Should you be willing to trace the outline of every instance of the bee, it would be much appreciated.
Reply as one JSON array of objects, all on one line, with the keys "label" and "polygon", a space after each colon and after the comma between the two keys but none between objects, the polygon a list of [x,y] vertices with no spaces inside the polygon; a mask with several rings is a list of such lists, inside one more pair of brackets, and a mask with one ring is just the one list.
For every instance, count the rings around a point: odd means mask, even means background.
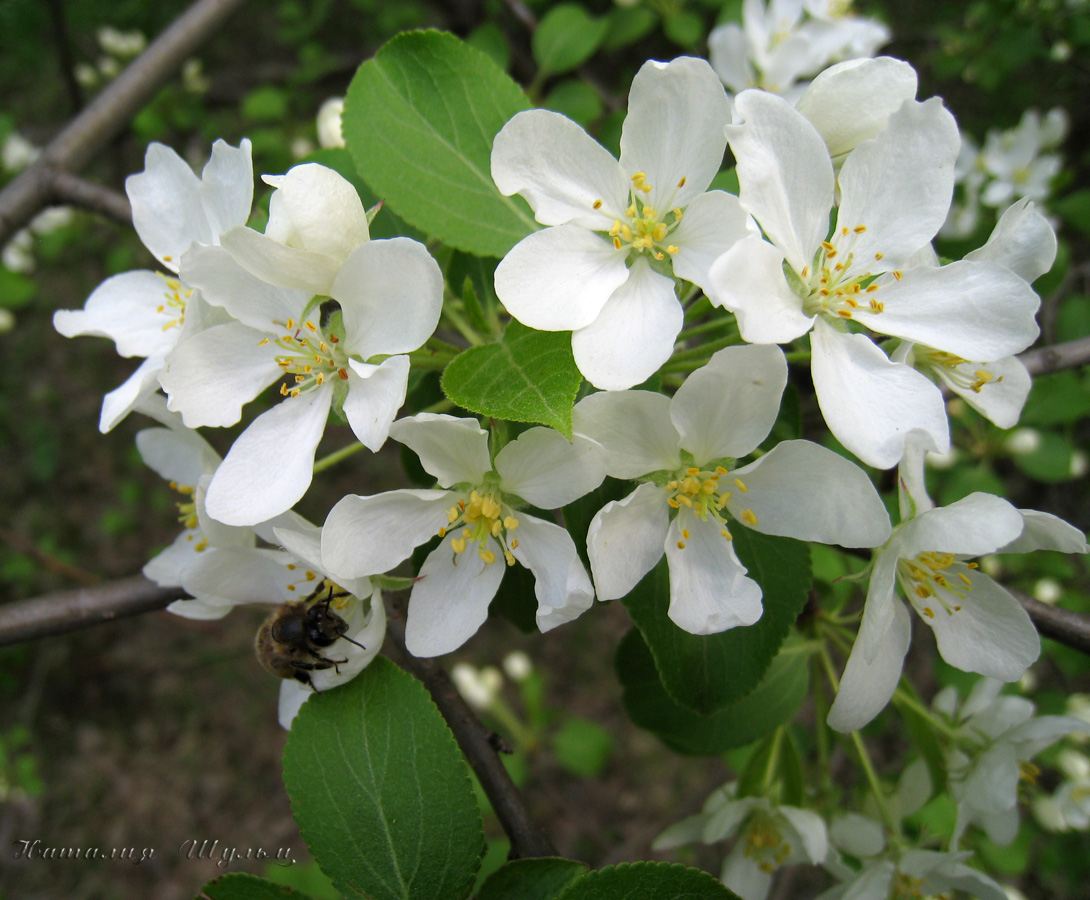
[{"label": "bee", "polygon": [[316,690],[310,672],[333,668],[339,673],[339,665],[347,663],[347,659],[331,659],[320,652],[342,638],[364,649],[363,645],[347,636],[348,622],[329,606],[333,599],[346,596],[346,592],[334,593],[334,587],[330,584],[328,595],[322,600],[312,602],[325,587],[324,582],[312,594],[300,601],[287,601],[271,614],[258,631],[255,640],[255,653],[262,666],[273,675],[285,679],[294,679]]}]

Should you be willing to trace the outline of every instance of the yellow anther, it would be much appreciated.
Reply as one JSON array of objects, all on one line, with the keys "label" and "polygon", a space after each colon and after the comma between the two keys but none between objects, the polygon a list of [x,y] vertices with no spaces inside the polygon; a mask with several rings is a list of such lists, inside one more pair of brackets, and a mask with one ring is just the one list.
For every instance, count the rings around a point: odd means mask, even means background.
[{"label": "yellow anther", "polygon": [[313,333],[317,333],[317,326],[311,321],[309,320],[304,323],[304,327]]},{"label": "yellow anther", "polygon": [[465,538],[452,538],[451,545],[453,550],[456,554],[460,554],[464,552],[467,546]]},{"label": "yellow anther", "polygon": [[666,252],[671,255],[675,255],[679,252],[679,248],[675,245],[667,245]]},{"label": "yellow anther", "polygon": [[505,550],[504,553],[505,560],[508,566],[513,566],[515,563],[515,558],[509,550]]},{"label": "yellow anther", "polygon": [[725,492],[720,495],[716,503],[717,509],[723,509],[733,496],[732,492]]},{"label": "yellow anther", "polygon": [[914,589],[915,594],[922,599],[925,599],[933,595],[931,591],[926,585],[921,584],[917,584]]},{"label": "yellow anther", "polygon": [[754,512],[750,509],[745,509],[740,512],[740,517],[744,523],[751,527],[757,527],[758,523],[758,518]]},{"label": "yellow anther", "polygon": [[684,175],[679,181],[677,187],[679,188],[683,188],[686,183],[687,178]]},{"label": "yellow anther", "polygon": [[677,499],[671,498],[667,501],[669,506],[675,509],[680,509],[680,504]]},{"label": "yellow anther", "polygon": [[514,530],[518,528],[519,524],[517,519],[511,516],[504,517],[503,524],[504,528],[508,530]]},{"label": "yellow anther", "polygon": [[447,529],[445,526],[441,526],[438,531],[437,534],[438,537],[443,538],[447,535]]},{"label": "yellow anther", "polygon": [[837,315],[845,319],[852,319],[852,314],[850,310],[837,310]]},{"label": "yellow anther", "polygon": [[925,607],[923,610],[923,614],[929,618],[934,619],[935,615],[933,611],[930,607]]},{"label": "yellow anther", "polygon": [[901,280],[903,277],[903,273],[899,270],[895,270],[891,273],[896,280]]},{"label": "yellow anther", "polygon": [[601,199],[596,199],[592,205],[593,209],[597,210],[601,208],[603,204]]},{"label": "yellow anther", "polygon": [[679,207],[675,207],[672,211],[674,215],[675,219],[675,223],[682,220],[684,215],[683,210]]},{"label": "yellow anther", "polygon": [[[295,323],[292,318],[288,318],[285,323],[286,328],[290,330],[295,328]],[[290,339],[292,337],[290,336],[286,336],[286,339]]]},{"label": "yellow anther", "polygon": [[495,562],[496,558],[494,552],[483,547],[479,552],[479,556],[486,564],[490,565]]},{"label": "yellow anther", "polygon": [[728,529],[724,528],[720,530],[720,535],[728,541],[732,540],[732,536]]},{"label": "yellow anther", "polygon": [[727,469],[721,466],[717,466],[715,470],[719,475],[725,475],[728,473]]},{"label": "yellow anther", "polygon": [[677,548],[682,550],[685,549],[685,545],[684,541],[679,540],[678,542],[677,540]]},{"label": "yellow anther", "polygon": [[622,225],[620,221],[615,219],[613,225],[610,230],[608,234],[612,237],[616,236],[620,233]]},{"label": "yellow anther", "polygon": [[614,237],[613,242],[614,248],[620,250],[622,247],[622,240],[618,237]]},{"label": "yellow anther", "polygon": [[870,299],[869,306],[871,311],[877,314],[884,311],[884,304],[874,299]]},{"label": "yellow anther", "polygon": [[822,241],[821,246],[827,251],[832,251],[835,249],[835,245],[828,241]]},{"label": "yellow anther", "polygon": [[635,203],[633,203],[625,210],[625,216],[628,218],[634,218],[636,214],[637,210]]},{"label": "yellow anther", "polygon": [[971,587],[972,583],[971,579],[964,573],[959,573],[958,578],[966,585]]},{"label": "yellow anther", "polygon": [[884,256],[885,255],[880,252],[876,252],[873,257],[877,260],[881,260]]},{"label": "yellow anther", "polygon": [[808,279],[809,275],[809,266],[805,266],[801,273],[800,272],[800,277],[804,280]]},{"label": "yellow anther", "polygon": [[513,549],[517,549],[520,543],[518,538],[515,538],[510,541],[510,547]]},{"label": "yellow anther", "polygon": [[258,346],[264,346],[270,343],[270,338],[266,337],[266,338],[259,342]]},{"label": "yellow anther", "polygon": [[864,233],[868,228],[864,225],[858,225],[853,229],[856,234],[860,234]]},{"label": "yellow anther", "polygon": [[682,530],[682,535],[685,540],[691,539],[690,538],[690,533],[687,528]]},{"label": "yellow anther", "polygon": [[978,569],[979,567],[979,563],[974,562],[970,562],[966,564],[968,569]]},{"label": "yellow anther", "polygon": [[680,504],[685,506],[688,508],[692,508],[693,504],[691,499],[687,496],[683,495],[679,495],[676,499]]},{"label": "yellow anther", "polygon": [[748,489],[744,483],[739,478],[735,478],[734,482],[738,489],[743,493],[747,493]]},{"label": "yellow anther", "polygon": [[489,531],[493,537],[498,537],[501,533],[503,529],[502,523],[498,520],[492,521]]}]

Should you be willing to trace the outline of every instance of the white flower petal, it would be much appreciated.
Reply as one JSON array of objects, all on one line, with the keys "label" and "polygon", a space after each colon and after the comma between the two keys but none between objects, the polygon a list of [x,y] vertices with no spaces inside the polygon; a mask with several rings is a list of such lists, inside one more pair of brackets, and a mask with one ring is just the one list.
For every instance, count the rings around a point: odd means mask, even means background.
[{"label": "white flower petal", "polygon": [[[986,363],[972,362],[962,363],[952,368],[957,377],[945,366],[933,366],[929,370],[936,374],[945,386],[960,396],[972,407],[1001,428],[1012,428],[1017,424],[1032,384],[1032,379],[1023,363],[1017,357],[1011,356]],[[971,389],[973,384],[977,384],[980,370],[985,372],[992,377],[976,390]]]},{"label": "white flower petal", "polygon": [[1001,266],[986,263],[959,261],[942,267],[920,266],[906,271],[901,279],[882,280],[876,295],[885,308],[876,314],[862,305],[853,314],[855,319],[872,330],[931,346],[974,361],[991,361],[1019,352],[1035,340],[1039,332],[1034,316],[1040,303],[1039,297],[1022,278]]},{"label": "white flower petal", "polygon": [[628,279],[612,293],[594,321],[572,333],[572,348],[576,364],[583,376],[595,386],[604,390],[623,390],[643,382],[658,370],[672,355],[675,341],[684,321],[684,313],[676,297],[673,280],[653,271],[642,256],[629,269]]},{"label": "white flower petal", "polygon": [[842,199],[837,219],[837,229],[864,226],[867,230],[858,234],[852,246],[856,268],[865,272],[876,253],[883,253],[882,266],[887,271],[898,266],[932,239],[945,220],[951,203],[954,179],[954,165],[962,142],[956,124],[938,97],[925,102],[907,101],[890,118],[887,126],[874,138],[861,144],[845,160],[839,178]]},{"label": "white flower petal", "polygon": [[356,437],[374,453],[384,444],[389,434],[390,427],[405,400],[410,362],[406,355],[390,356],[379,365],[372,365],[349,359],[348,378],[348,391],[343,404],[343,411]]},{"label": "white flower petal", "polygon": [[573,426],[576,432],[587,436],[601,444],[607,452],[607,474],[619,479],[633,479],[651,472],[680,467],[679,436],[670,419],[670,400],[660,393],[645,391],[621,391],[590,394],[575,405],[573,412]]},{"label": "white flower petal", "polygon": [[701,520],[682,509],[668,528],[665,547],[670,573],[670,595],[669,618],[682,629],[694,634],[715,634],[735,627],[750,625],[759,619],[763,611],[760,586],[746,575],[746,570],[735,554],[732,543],[720,534],[720,525],[712,519]]},{"label": "white flower petal", "polygon": [[401,419],[391,425],[390,436],[411,449],[417,454],[423,467],[436,478],[441,487],[447,488],[461,482],[480,484],[486,473],[492,471],[488,445],[488,433],[482,429],[476,419],[455,417],[441,414],[420,413],[415,416]]},{"label": "white flower petal", "polygon": [[[933,616],[924,615],[923,620],[934,629],[940,654],[946,662],[960,669],[1009,682],[1018,680],[1040,654],[1040,639],[1027,613],[1009,593],[991,579],[977,571],[970,571],[968,576],[972,582],[970,590],[962,596],[943,591],[940,598],[946,602],[931,605]],[[917,606],[922,607],[929,601],[917,600]]]},{"label": "white flower petal", "polygon": [[[196,548],[201,545],[201,535],[198,529],[184,529],[169,546],[146,563],[142,570],[144,576],[162,587],[181,587],[184,571],[199,557],[199,552]],[[178,613],[184,616],[198,618],[221,618],[227,611],[213,615],[188,616],[184,613]]]},{"label": "white flower petal", "polygon": [[725,457],[742,457],[754,450],[769,433],[778,415],[780,400],[787,381],[787,364],[783,353],[777,346],[769,344],[750,344],[725,348],[715,353],[707,364],[690,374],[670,402],[670,418],[680,435],[682,448],[690,452],[698,466]]},{"label": "white flower petal", "polygon": [[148,428],[137,433],[134,441],[145,464],[163,478],[182,486],[194,487],[204,474],[212,472],[220,462],[220,456],[196,431],[164,428]]},{"label": "white flower petal", "polygon": [[204,603],[231,607],[243,604],[277,604],[301,598],[299,594],[288,590],[288,586],[295,576],[286,568],[293,561],[290,555],[280,550],[249,548],[215,548],[200,553],[182,574],[182,585],[186,591]]},{"label": "white flower petal", "polygon": [[260,345],[266,336],[240,323],[232,322],[207,329],[183,341],[172,351],[159,375],[159,381],[169,398],[168,409],[181,413],[187,427],[232,425],[240,419],[242,407],[268,386],[282,377],[283,371],[275,362],[275,348]]},{"label": "white flower petal", "polygon": [[796,105],[796,109],[812,123],[823,138],[833,159],[848,153],[865,140],[875,137],[904,102],[915,98],[917,87],[916,71],[906,62],[888,57],[874,59],[852,59],[832,66],[815,77]]},{"label": "white flower petal", "polygon": [[502,492],[514,494],[536,507],[549,510],[561,507],[597,488],[605,476],[605,452],[601,445],[577,434],[571,442],[553,428],[530,428],[501,450],[494,461],[495,471],[500,475]]},{"label": "white flower petal", "polygon": [[344,261],[329,292],[340,303],[345,329],[346,352],[358,355],[365,361],[375,354],[401,354],[417,349],[433,334],[439,319],[443,295],[443,277],[437,264],[422,244],[406,237],[371,241],[355,249]]},{"label": "white flower petal", "polygon": [[756,515],[758,524],[753,527],[760,532],[849,547],[876,547],[889,539],[891,529],[887,512],[871,481],[860,468],[836,453],[811,442],[796,440],[782,442],[752,464],[731,473],[731,477],[739,477],[748,488],[747,493],[735,492],[727,507],[737,519],[741,508],[748,508]]},{"label": "white flower petal", "polygon": [[304,291],[312,295],[329,293],[341,262],[339,258],[286,245],[247,227],[236,227],[221,235],[220,243],[238,264],[254,276],[281,287]]},{"label": "white flower petal", "polygon": [[202,298],[208,303],[225,309],[234,318],[256,330],[281,336],[286,329],[285,322],[290,319],[298,321],[311,297],[311,294],[273,285],[250,273],[235,261],[231,254],[222,247],[194,246],[181,259],[181,276],[186,283],[200,290]]},{"label": "white flower petal", "polygon": [[738,242],[714,262],[709,272],[708,296],[712,303],[735,313],[742,338],[751,343],[787,343],[804,334],[813,326],[814,318],[803,313],[801,300],[790,287],[783,275],[784,256],[780,250],[759,237],[753,236]]},{"label": "white flower petal", "polygon": [[511,551],[518,562],[530,569],[535,579],[535,592],[538,602],[536,618],[539,629],[544,632],[576,618],[593,604],[594,590],[567,530],[555,524],[521,513],[516,533],[520,544]]},{"label": "white flower petal", "polygon": [[547,331],[573,330],[584,327],[595,320],[612,293],[629,278],[624,253],[617,251],[610,241],[578,225],[558,225],[533,233],[518,243],[501,261],[495,270],[495,288],[498,297],[514,318],[529,327]]},{"label": "white flower petal", "polygon": [[290,730],[292,723],[302,706],[315,693],[312,689],[293,679],[283,679],[281,683],[278,704],[278,723],[286,730]]},{"label": "white flower petal", "polygon": [[643,171],[652,190],[645,197],[654,208],[664,211],[677,206],[685,206],[695,197],[704,192],[721,166],[726,143],[723,128],[729,119],[730,107],[720,80],[705,60],[689,57],[681,57],[667,63],[648,60],[635,75],[629,94],[629,111],[622,127],[620,167],[627,177]]},{"label": "white flower petal", "polygon": [[727,127],[727,134],[737,162],[741,205],[758,220],[763,230],[797,272],[811,264],[813,255],[828,232],[829,212],[833,202],[834,180],[833,167],[823,140],[811,123],[780,97],[761,91],[744,91],[735,98],[735,119],[744,122]]},{"label": "white flower petal", "polygon": [[1020,509],[1019,514],[1023,517],[1024,528],[1019,537],[1013,541],[999,548],[998,552],[1009,553],[1025,553],[1040,549],[1055,550],[1067,553],[1090,553],[1090,548],[1082,531],[1053,515],[1035,510]]},{"label": "white flower petal", "polygon": [[270,221],[265,233],[274,240],[342,261],[355,248],[369,240],[369,233],[365,210],[354,186],[335,170],[317,163],[306,163],[292,167],[284,176],[265,176],[263,180],[276,188],[275,201],[270,210]]},{"label": "white flower petal", "polygon": [[160,143],[151,143],[146,150],[144,171],[126,178],[126,192],[132,205],[134,227],[144,245],[173,271],[177,271],[177,262],[193,241],[211,245],[215,240],[201,202],[200,181],[189,166],[174,150]]},{"label": "white flower petal", "polygon": [[946,552],[975,556],[994,552],[1013,541],[1023,530],[1023,518],[1017,509],[1005,499],[987,493],[975,492],[947,506],[928,510],[900,527],[900,556],[908,560],[923,552]]},{"label": "white flower petal", "polygon": [[163,355],[174,346],[179,332],[173,328],[168,328],[172,318],[159,310],[170,291],[164,278],[151,271],[140,270],[123,273],[106,279],[89,296],[82,310],[60,310],[54,313],[53,324],[58,332],[67,337],[89,335],[105,337],[114,341],[119,355],[126,357],[145,357]]},{"label": "white flower petal", "polygon": [[857,637],[856,646],[862,649],[865,661],[869,664],[873,662],[880,649],[881,642],[893,620],[896,608],[902,605],[896,593],[897,573],[900,556],[900,529],[896,529],[890,541],[876,553],[870,577],[865,604],[865,617],[868,621],[866,628],[861,628]]},{"label": "white flower petal", "polygon": [[731,91],[738,93],[748,88],[756,86],[753,72],[748,59],[748,44],[746,36],[741,27],[733,23],[728,23],[714,29],[708,36],[709,61],[718,76]]},{"label": "white flower petal", "polygon": [[312,480],[314,454],[324,432],[333,393],[331,385],[286,399],[254,420],[236,441],[214,476],[206,498],[206,509],[213,518],[230,525],[254,525],[289,509],[304,495]]},{"label": "white flower petal", "polygon": [[344,636],[324,651],[324,655],[332,659],[344,660],[334,667],[308,673],[316,690],[323,691],[340,685],[354,678],[371,662],[381,649],[386,633],[386,613],[381,594],[376,592],[368,601],[355,602],[350,600],[348,610],[344,616],[348,629]]},{"label": "white flower petal", "polygon": [[101,433],[108,433],[132,411],[145,402],[159,390],[159,379],[164,363],[164,357],[154,356],[146,359],[122,385],[107,394],[104,398],[100,414],[99,429]]},{"label": "white flower petal", "polygon": [[215,237],[232,227],[245,224],[251,212],[254,185],[250,141],[244,138],[236,149],[220,139],[213,143],[211,155],[202,172],[199,190],[201,202],[211,233]]},{"label": "white flower petal", "polygon": [[416,657],[433,657],[455,650],[477,631],[487,618],[488,607],[499,586],[505,570],[502,553],[492,538],[487,538],[486,547],[496,555],[497,561],[490,564],[484,562],[472,544],[465,553],[455,554],[446,540],[429,554],[421,568],[410,595],[406,626],[406,647]]},{"label": "white flower petal", "polygon": [[571,223],[597,231],[607,231],[628,205],[629,184],[616,159],[578,125],[566,117],[551,111],[536,109],[518,113],[496,134],[491,155],[491,174],[502,194],[521,194],[533,209],[538,222],[547,225]]},{"label": "white flower petal", "polygon": [[910,438],[927,449],[942,453],[949,449],[949,429],[941,393],[929,379],[908,366],[891,362],[871,340],[862,334],[841,334],[819,319],[811,336],[813,381],[823,415],[832,432],[845,447],[865,463],[880,468],[890,468],[899,461]]},{"label": "white flower petal", "polygon": [[736,196],[717,190],[696,196],[684,211],[684,218],[670,236],[670,241],[678,247],[678,251],[673,257],[673,271],[675,275],[707,289],[710,283],[709,273],[713,263],[734,244],[752,235],[748,215],[742,208]]},{"label": "white flower petal", "polygon": [[789,806],[779,806],[778,810],[788,821],[795,830],[801,840],[803,850],[807,859],[814,864],[820,864],[824,859],[828,850],[828,837],[824,821],[819,814],[811,810],[802,809]]},{"label": "white flower petal", "polygon": [[964,258],[971,261],[990,262],[1006,267],[1030,284],[1051,269],[1057,253],[1057,239],[1053,227],[1029,199],[1023,199],[1010,206],[1001,216],[984,246],[970,252]]},{"label": "white flower petal", "polygon": [[321,548],[323,568],[338,581],[386,572],[411,555],[416,547],[432,538],[447,521],[446,511],[459,498],[449,492],[438,490],[396,490],[372,496],[348,495],[337,503],[330,512],[323,526]]},{"label": "white flower petal", "polygon": [[193,598],[182,598],[171,603],[166,607],[167,611],[176,615],[194,620],[208,621],[222,619],[232,611],[233,607],[229,606],[207,604]]},{"label": "white flower petal", "polygon": [[837,695],[829,712],[827,721],[830,727],[843,733],[859,730],[870,721],[886,706],[896,688],[911,638],[911,620],[903,604],[897,601],[894,605],[892,621],[876,641],[877,649],[871,662],[867,662],[863,651],[864,635],[869,625],[868,618],[869,608],[865,608],[860,633],[849,657]]},{"label": "white flower petal", "polygon": [[608,502],[593,518],[587,533],[587,548],[598,598],[604,601],[625,597],[663,556],[663,544],[669,525],[669,512],[662,489],[651,483],[644,483],[622,500]]}]

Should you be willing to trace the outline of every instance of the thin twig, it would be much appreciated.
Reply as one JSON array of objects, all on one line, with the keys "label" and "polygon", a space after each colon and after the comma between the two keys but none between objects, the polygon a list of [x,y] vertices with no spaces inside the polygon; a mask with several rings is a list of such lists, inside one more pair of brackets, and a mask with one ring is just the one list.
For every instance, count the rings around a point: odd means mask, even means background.
[{"label": "thin twig", "polygon": [[1046,374],[1063,369],[1077,367],[1090,364],[1090,336],[1062,343],[1043,347],[1023,353],[1018,357],[1032,375]]},{"label": "thin twig", "polygon": [[482,724],[458,692],[445,671],[435,660],[413,657],[404,644],[404,619],[392,618],[388,621],[387,634],[399,654],[399,663],[423,682],[453,733],[459,745],[478,778],[511,844],[510,858],[556,856],[557,851],[539,824],[530,814],[519,791],[497,755],[494,734]]},{"label": "thin twig", "polygon": [[1043,603],[1030,596],[1016,590],[1009,590],[1027,612],[1040,634],[1090,656],[1090,616]]},{"label": "thin twig", "polygon": [[47,145],[39,159],[26,169],[0,192],[0,245],[4,244],[53,197],[55,170],[79,172],[94,155],[125,128],[134,114],[141,109],[207,39],[218,31],[227,17],[238,9],[246,0],[197,0]]},{"label": "thin twig", "polygon": [[179,588],[161,588],[141,575],[94,586],[40,596],[35,598],[0,605],[0,647],[91,626],[120,618],[163,609],[174,600],[184,597],[185,593]]},{"label": "thin twig", "polygon": [[125,195],[117,191],[85,180],[69,172],[53,169],[51,183],[53,198],[57,201],[92,211],[125,225],[131,225],[132,219],[131,204]]},{"label": "thin twig", "polygon": [[23,535],[4,527],[0,527],[0,540],[11,545],[20,552],[31,556],[48,569],[57,573],[80,584],[89,585],[98,583],[102,580],[92,573],[67,563],[41,549],[30,539]]}]

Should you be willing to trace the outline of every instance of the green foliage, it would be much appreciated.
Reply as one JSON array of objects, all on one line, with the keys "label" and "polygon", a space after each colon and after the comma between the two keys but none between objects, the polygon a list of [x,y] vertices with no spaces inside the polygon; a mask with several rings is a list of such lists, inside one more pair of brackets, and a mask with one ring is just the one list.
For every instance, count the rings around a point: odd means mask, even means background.
[{"label": "green foliage", "polygon": [[665,560],[659,563],[623,601],[649,648],[666,693],[681,707],[706,715],[721,709],[747,695],[761,680],[806,601],[811,579],[808,547],[804,543],[786,538],[767,536],[740,526],[733,529],[735,551],[753,579],[762,586],[764,611],[757,623],[747,627],[738,627],[719,634],[700,636],[685,632],[668,619],[669,583]]},{"label": "green foliage", "polygon": [[479,415],[512,421],[548,425],[572,439],[572,410],[582,378],[573,360],[569,332],[538,332],[511,321],[501,341],[467,349],[452,361],[443,372],[442,386],[445,393],[455,404]]},{"label": "green foliage", "polygon": [[660,679],[650,652],[638,629],[631,629],[618,647],[616,666],[624,690],[623,701],[628,716],[636,724],[652,732],[674,751],[689,755],[714,755],[759,739],[775,728],[791,720],[809,694],[809,671],[806,655],[788,644],[779,653],[758,685],[746,696],[709,715],[702,715],[680,705],[670,697]]},{"label": "green foliage", "polygon": [[307,895],[276,883],[255,876],[239,873],[232,873],[207,883],[196,900],[312,900]]},{"label": "green foliage", "polygon": [[518,197],[503,197],[492,180],[490,165],[492,143],[496,133],[513,115],[531,105],[517,85],[484,53],[443,32],[425,31],[399,34],[359,69],[348,90],[342,121],[345,140],[361,176],[403,219],[430,236],[469,253],[499,257],[537,227],[526,204]]},{"label": "green foliage", "polygon": [[559,731],[551,737],[551,746],[559,764],[567,771],[585,778],[592,778],[600,775],[608,763],[614,752],[614,741],[611,734],[595,722],[584,718],[574,717],[566,720]]},{"label": "green foliage", "polygon": [[476,900],[556,900],[564,890],[587,872],[587,866],[581,862],[557,858],[537,858],[510,861],[498,869],[483,883]]},{"label": "green foliage", "polygon": [[468,770],[447,727],[422,685],[381,656],[348,685],[312,697],[296,718],[284,752],[284,779],[299,828],[312,853],[343,894],[386,900],[458,900],[469,892],[485,846],[480,817],[470,784]]},{"label": "green foliage", "polygon": [[539,68],[538,78],[567,72],[576,68],[592,56],[606,32],[607,20],[593,18],[582,6],[575,4],[562,4],[554,7],[542,18],[532,36],[531,50]]},{"label": "green foliage", "polygon": [[736,895],[708,873],[676,864],[641,862],[613,866],[589,873],[557,896],[557,900],[667,900],[736,900]]}]

